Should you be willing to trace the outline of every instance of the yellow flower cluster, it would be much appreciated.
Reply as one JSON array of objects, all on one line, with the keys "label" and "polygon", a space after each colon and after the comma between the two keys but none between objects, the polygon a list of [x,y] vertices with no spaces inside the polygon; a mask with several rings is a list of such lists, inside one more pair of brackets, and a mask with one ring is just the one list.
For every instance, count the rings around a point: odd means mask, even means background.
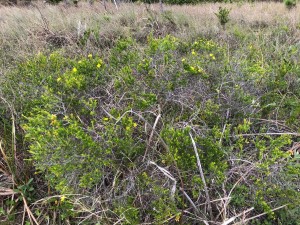
[{"label": "yellow flower cluster", "polygon": [[97,65],[97,68],[100,68],[103,64],[103,62],[100,58],[99,61]]},{"label": "yellow flower cluster", "polygon": [[211,54],[208,55],[212,58],[210,59],[216,60],[215,56],[213,56],[215,55],[211,53]]}]

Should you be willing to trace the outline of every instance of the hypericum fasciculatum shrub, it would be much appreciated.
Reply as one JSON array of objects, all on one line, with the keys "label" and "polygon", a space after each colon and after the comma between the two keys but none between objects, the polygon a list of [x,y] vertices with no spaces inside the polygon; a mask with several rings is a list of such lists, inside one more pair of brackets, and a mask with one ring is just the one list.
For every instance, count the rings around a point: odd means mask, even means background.
[{"label": "hypericum fasciculatum shrub", "polygon": [[[211,40],[199,39],[192,42],[185,42],[171,36],[157,39],[150,35],[145,46],[141,46],[130,38],[118,40],[113,48],[100,57],[91,55],[71,59],[54,52],[48,56],[41,54],[20,65],[1,86],[1,92],[14,106],[18,120],[25,132],[31,161],[38,172],[43,173],[51,189],[63,194],[81,194],[90,199],[81,202],[91,207],[89,212],[96,212],[98,217],[88,217],[90,221],[109,224],[120,221],[124,224],[179,222],[198,224],[201,218],[208,221],[222,221],[254,206],[249,216],[266,213],[262,220],[297,221],[298,217],[283,210],[273,213],[274,208],[287,204],[290,210],[297,210],[299,195],[297,191],[299,168],[297,162],[287,153],[294,139],[287,135],[268,135],[269,124],[261,122],[259,119],[272,111],[264,100],[274,98],[265,93],[272,75],[258,60],[247,60],[253,52],[238,61],[228,55],[228,49]],[[221,205],[220,201],[205,202],[209,194],[211,201],[225,197],[230,193],[232,199]],[[200,176],[199,163],[201,163],[204,179]],[[275,93],[281,86],[272,87]],[[224,215],[224,206],[228,209]]]}]

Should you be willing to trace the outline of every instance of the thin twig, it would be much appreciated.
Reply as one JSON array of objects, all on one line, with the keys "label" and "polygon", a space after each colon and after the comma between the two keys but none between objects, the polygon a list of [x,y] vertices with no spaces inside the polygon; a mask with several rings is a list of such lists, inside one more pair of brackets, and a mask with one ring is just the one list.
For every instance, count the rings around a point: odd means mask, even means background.
[{"label": "thin twig", "polygon": [[24,195],[23,196],[23,192],[22,194],[21,192],[23,199],[24,206],[27,212],[28,216],[30,220],[31,221],[35,221],[33,222],[37,225],[39,225],[39,224],[33,214],[28,206],[28,204],[26,199]]},{"label": "thin twig", "polygon": [[191,199],[185,191],[181,188],[180,187],[180,191],[182,191],[182,192],[187,199],[190,203],[194,209],[197,214],[199,215],[200,214],[199,210]]},{"label": "thin twig", "polygon": [[221,209],[221,211],[217,217],[218,218],[223,212],[224,211],[226,211],[226,209],[229,203],[230,203],[231,195],[237,185],[243,180],[245,180],[246,176],[247,177],[254,167],[255,166],[251,166],[251,168],[237,180],[229,192],[228,196],[226,197],[229,197],[225,200],[224,205],[224,207],[222,211]]},{"label": "thin twig", "polygon": [[34,8],[35,6],[38,11],[41,17],[42,21],[44,25],[44,30],[45,30],[50,33],[53,34],[53,33],[49,28],[49,23],[48,21],[42,13],[39,8],[38,5],[34,4],[33,3]]}]

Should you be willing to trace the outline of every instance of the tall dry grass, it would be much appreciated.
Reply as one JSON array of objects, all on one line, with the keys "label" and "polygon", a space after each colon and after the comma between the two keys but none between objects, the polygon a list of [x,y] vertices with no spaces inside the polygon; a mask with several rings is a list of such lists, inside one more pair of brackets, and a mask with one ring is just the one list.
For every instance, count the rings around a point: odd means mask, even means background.
[{"label": "tall dry grass", "polygon": [[[106,11],[101,3],[97,3],[92,6],[86,3],[80,3],[80,7],[67,7],[63,5],[54,6],[46,4],[39,3],[34,6],[28,7],[0,7],[0,16],[1,34],[5,33],[9,34],[17,28],[21,28],[19,32],[23,31],[27,28],[34,28],[42,23],[41,18],[41,14],[48,19],[50,27],[57,31],[65,30],[72,31],[77,25],[78,21],[85,21],[89,27],[93,27],[99,23],[104,15],[110,15],[114,18],[130,14],[134,14],[136,22],[147,17],[146,5],[142,4],[137,4],[123,3],[117,11],[114,5],[109,4]],[[165,5],[164,9],[174,12],[177,15],[185,16],[201,26],[207,26],[209,22],[217,25],[217,21],[214,13],[218,11],[218,6],[226,7],[231,9],[231,16],[232,22],[237,22],[242,21],[245,23],[252,23],[257,21],[261,21],[272,25],[277,23],[283,21],[290,25],[299,23],[300,15],[300,8],[295,8],[289,11],[282,3],[276,2],[257,2],[255,3],[225,4],[221,3],[206,3],[199,5],[191,5],[175,6]],[[149,8],[159,13],[159,5],[155,4]],[[38,11],[35,6],[39,7]]]},{"label": "tall dry grass", "polygon": [[[46,34],[61,35],[73,40],[86,29],[98,29],[101,34],[114,29],[121,32],[125,32],[130,27],[134,26],[141,29],[148,24],[149,12],[144,4],[122,4],[118,10],[112,5],[108,5],[108,10],[105,10],[102,4],[97,3],[92,6],[86,3],[80,3],[80,7],[72,7],[45,5],[40,3],[37,5],[25,8],[15,7],[0,7],[0,42],[2,46],[6,45],[13,54],[31,54],[35,52],[41,51],[47,48]],[[212,4],[210,3],[192,6],[188,5],[180,6],[164,6],[165,10],[173,12],[173,16],[176,23],[185,24],[189,27],[189,33],[176,31],[177,35],[204,34],[207,32],[216,33],[220,30],[217,19],[214,13],[218,11],[218,7],[221,6],[231,9],[230,17],[232,25],[239,25],[245,27],[254,27],[261,24],[265,26],[276,26],[279,24],[284,24],[297,30],[300,22],[300,9],[287,10],[282,3],[268,2],[261,2],[259,3],[229,4]],[[149,8],[154,11],[159,18],[159,5],[153,5]],[[132,24],[125,24],[121,22],[128,19]],[[294,33],[299,35],[299,32]]]},{"label": "tall dry grass", "polygon": [[[106,10],[101,3],[97,2],[92,6],[87,3],[80,2],[79,7],[61,5],[53,6],[40,2],[28,7],[0,6],[0,76],[8,71],[19,62],[40,52],[50,52],[56,50],[62,51],[67,55],[72,56],[80,54],[99,53],[105,46],[109,46],[119,37],[133,36],[136,40],[146,40],[148,33],[153,32],[159,35],[171,34],[184,39],[191,39],[199,36],[228,41],[235,38],[236,33],[250,34],[257,36],[262,33],[269,36],[266,41],[276,38],[272,33],[280,28],[289,28],[289,42],[294,43],[300,41],[300,7],[289,10],[282,3],[268,2],[246,3],[233,4],[209,3],[198,5],[164,6],[165,14],[160,14],[160,8],[158,4],[151,5],[122,3],[118,11],[113,4],[108,4]],[[220,6],[231,9],[230,14],[230,19],[225,35],[222,31],[215,14]],[[95,35],[87,40],[84,46],[80,46],[80,40],[84,35],[85,31],[92,31]]]},{"label": "tall dry grass", "polygon": [[[113,4],[108,4],[106,10],[101,3],[97,2],[92,6],[87,3],[80,2],[79,7],[61,5],[53,6],[40,2],[28,7],[0,6],[0,76],[8,71],[20,61],[38,53],[56,50],[62,50],[67,55],[73,55],[95,53],[104,47],[113,43],[116,38],[127,36],[132,36],[138,40],[146,40],[148,34],[154,30],[159,35],[171,34],[186,39],[202,36],[217,39],[232,39],[231,33],[237,32],[259,34],[260,29],[264,29],[264,35],[271,33],[279,27],[287,27],[290,31],[290,42],[297,42],[300,38],[300,7],[289,10],[282,3],[266,2],[235,4],[207,3],[199,5],[191,5],[175,6],[165,5],[164,10],[171,13],[162,15],[158,4],[151,5],[122,3],[118,11]],[[215,14],[220,6],[230,8],[230,19],[225,36],[221,29]],[[84,35],[85,31],[92,31],[98,35],[86,42],[83,48],[77,44]],[[271,35],[269,39],[275,38]]]}]

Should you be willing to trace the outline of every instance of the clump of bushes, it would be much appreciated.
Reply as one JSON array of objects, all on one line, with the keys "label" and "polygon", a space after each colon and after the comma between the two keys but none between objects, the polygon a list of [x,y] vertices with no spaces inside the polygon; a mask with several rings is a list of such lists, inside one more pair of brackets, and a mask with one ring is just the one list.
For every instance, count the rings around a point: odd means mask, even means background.
[{"label": "clump of bushes", "polygon": [[[264,214],[256,222],[278,220],[282,223],[299,220],[299,216],[289,214],[290,210],[297,210],[299,202],[298,181],[299,167],[297,162],[288,152],[295,138],[281,131],[280,125],[270,122],[275,117],[295,125],[299,112],[296,102],[299,95],[298,88],[292,88],[290,80],[299,69],[292,61],[282,60],[281,66],[273,67],[260,62],[261,52],[252,47],[244,57],[229,57],[227,48],[211,40],[200,38],[190,42],[183,41],[171,36],[155,39],[151,34],[144,47],[131,38],[119,39],[108,52],[100,56],[87,55],[73,59],[54,53],[47,55],[41,54],[23,63],[5,79],[1,86],[1,93],[14,107],[18,121],[24,131],[31,162],[48,183],[50,189],[62,195],[59,203],[55,203],[55,209],[63,211],[59,220],[82,220],[94,223],[110,224],[120,221],[124,224],[154,223],[159,224],[180,222],[198,224],[200,220],[222,222],[235,216],[237,222],[242,221],[241,215],[247,212],[247,218],[259,214]],[[283,92],[288,101],[281,102]],[[213,201],[207,202],[207,196]],[[201,175],[200,166],[205,179]]]}]

